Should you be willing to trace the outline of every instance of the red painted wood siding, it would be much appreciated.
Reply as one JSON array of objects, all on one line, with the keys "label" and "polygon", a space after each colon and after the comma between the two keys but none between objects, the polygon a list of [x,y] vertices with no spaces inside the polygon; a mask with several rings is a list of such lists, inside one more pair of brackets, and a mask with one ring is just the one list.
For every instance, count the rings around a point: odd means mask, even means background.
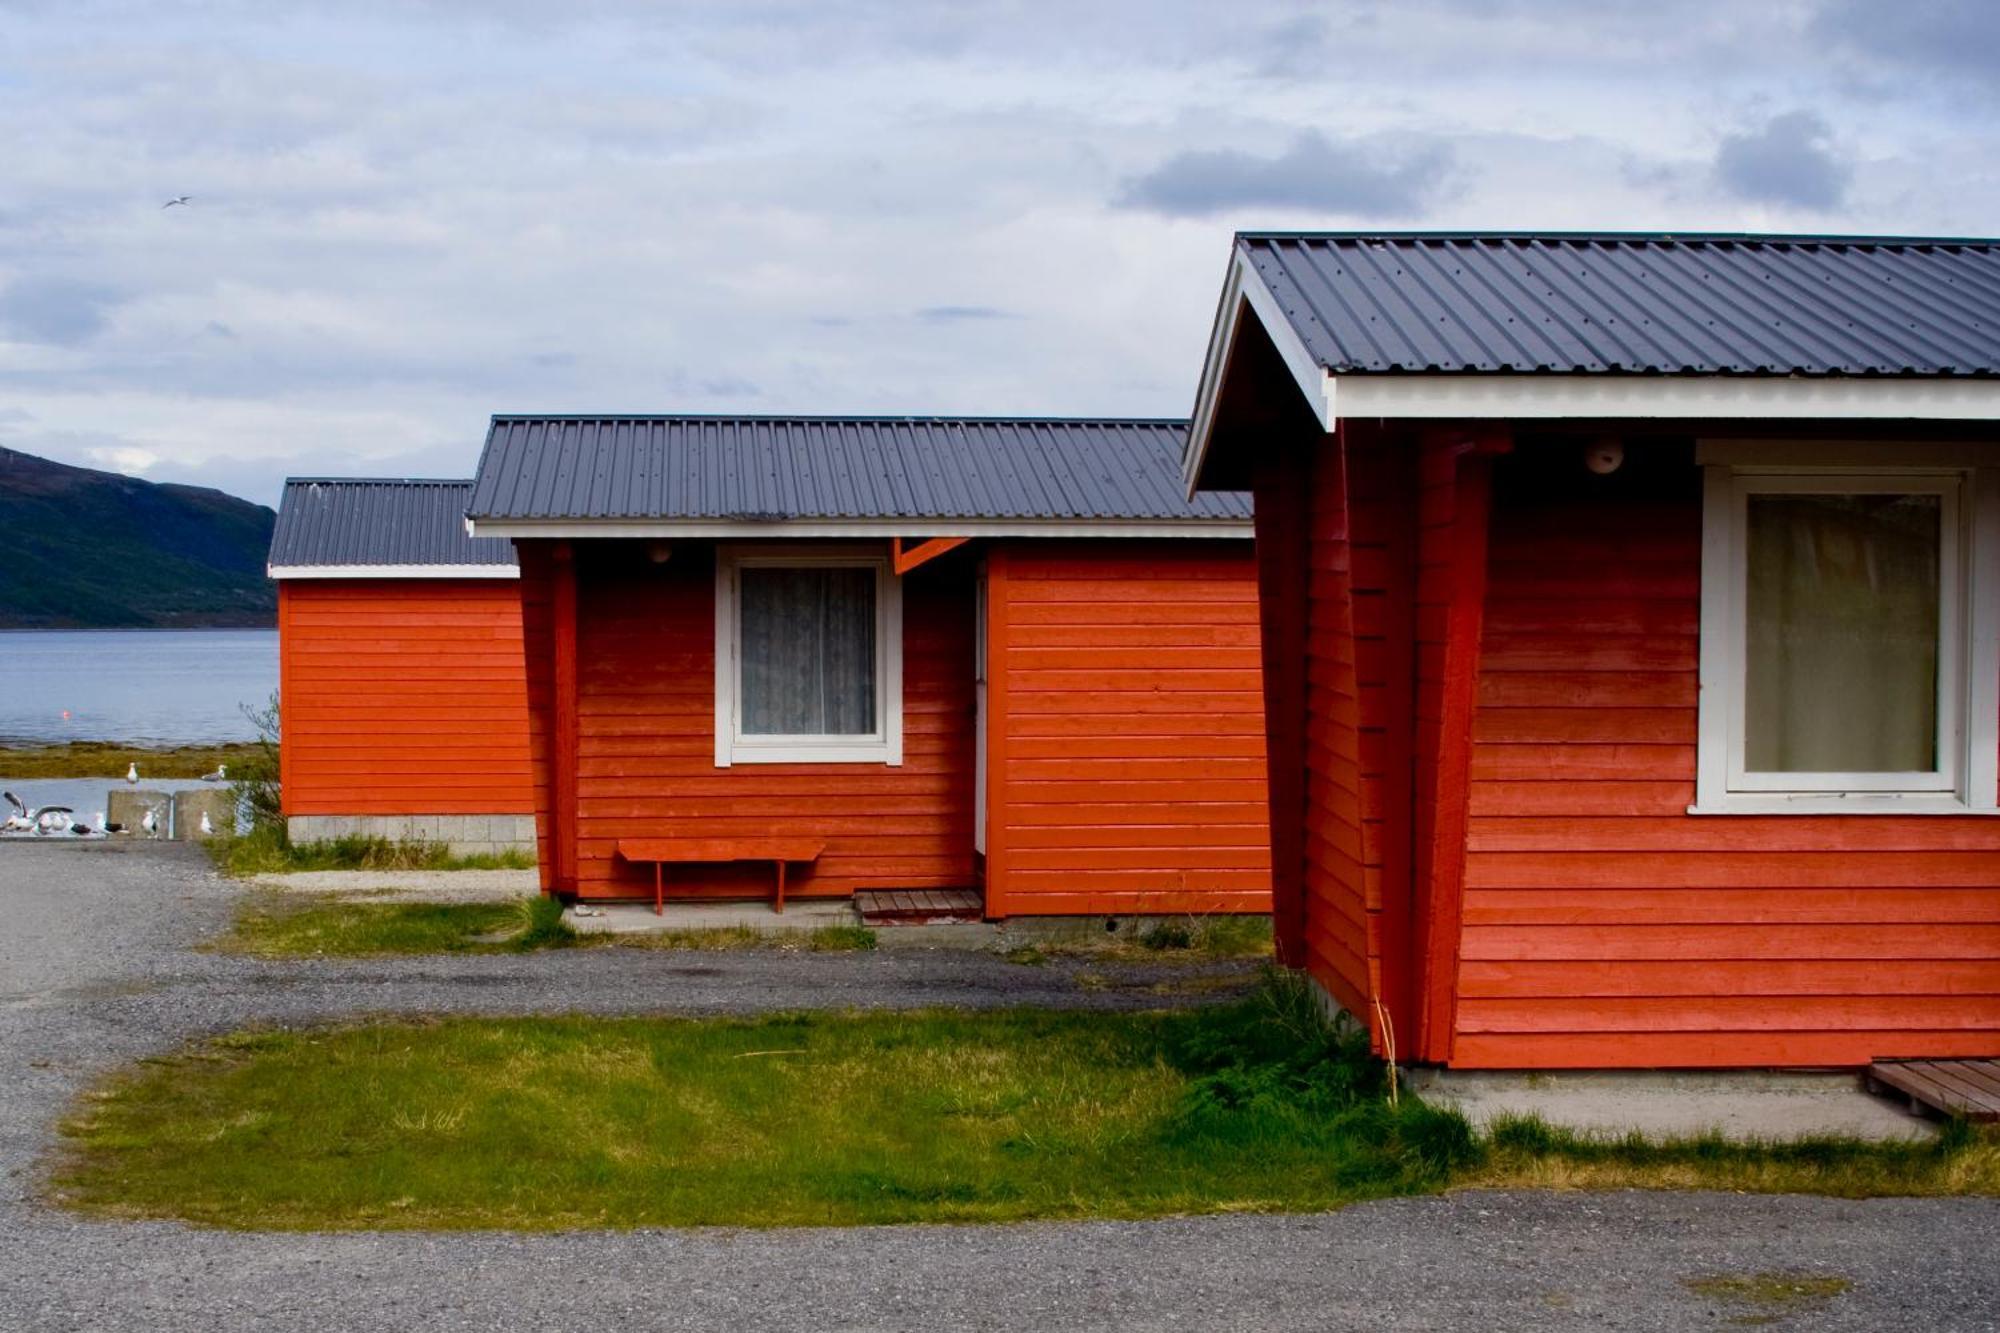
[{"label": "red painted wood siding", "polygon": [[[555,868],[547,887],[591,897],[651,897],[651,871],[615,858],[616,839],[638,837],[714,838],[778,833],[826,838],[827,850],[811,870],[796,866],[788,879],[788,897],[845,896],[866,888],[961,887],[975,883],[972,847],[974,715],[973,680],[973,560],[957,552],[924,564],[904,579],[904,763],[897,768],[878,764],[741,764],[719,770],[714,763],[714,568],[712,548],[677,542],[670,562],[652,566],[637,543],[597,542],[577,544],[577,760],[573,883]],[[552,561],[540,543],[523,543],[538,752],[551,753],[554,734]],[[766,867],[677,867],[669,872],[669,897],[765,895],[771,887]],[[557,799],[544,772],[537,806],[546,832]]]},{"label": "red painted wood siding", "polygon": [[1590,479],[1567,449],[1556,459],[1525,455],[1499,462],[1476,710],[1454,1063],[1467,1066],[1852,1065],[1881,1056],[2000,1055],[2000,820],[1940,817],[1694,817],[1685,812],[1694,795],[1701,516],[1697,470],[1684,450],[1652,468],[1636,445],[1626,474]]},{"label": "red painted wood siding", "polygon": [[991,915],[1158,912],[1264,912],[1270,909],[1270,867],[1255,561],[1249,542],[1010,543],[990,560],[989,700],[998,743],[989,754],[988,911]]},{"label": "red painted wood siding", "polygon": [[279,584],[283,805],[287,815],[524,814],[533,808],[519,589],[513,580],[288,580]]}]

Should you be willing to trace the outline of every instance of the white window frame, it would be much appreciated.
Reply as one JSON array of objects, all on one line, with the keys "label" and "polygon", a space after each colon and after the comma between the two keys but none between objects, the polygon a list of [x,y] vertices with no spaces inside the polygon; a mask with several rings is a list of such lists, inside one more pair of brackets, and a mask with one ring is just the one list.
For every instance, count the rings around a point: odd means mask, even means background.
[{"label": "white window frame", "polygon": [[[1710,440],[1697,447],[1704,477],[1697,794],[1692,814],[2000,814],[2000,450],[1977,444],[1899,442]],[[1937,771],[1925,773],[1807,774],[1744,771],[1748,497],[1756,493],[1837,494],[1896,492],[1940,495],[1941,530]]]},{"label": "white window frame", "polygon": [[[717,552],[715,595],[715,766],[757,763],[871,763],[900,767],[903,756],[902,611],[901,580],[895,576],[887,551],[873,547],[720,547]],[[866,736],[841,735],[747,736],[741,732],[740,570],[752,568],[871,568],[876,574],[875,732]]]}]

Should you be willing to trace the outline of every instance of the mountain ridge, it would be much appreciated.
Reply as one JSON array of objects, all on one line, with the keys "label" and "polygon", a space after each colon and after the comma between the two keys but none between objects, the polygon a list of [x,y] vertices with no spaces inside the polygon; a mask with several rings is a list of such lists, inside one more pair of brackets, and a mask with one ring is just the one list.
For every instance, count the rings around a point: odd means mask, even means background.
[{"label": "mountain ridge", "polygon": [[211,488],[165,483],[69,465],[0,446],[0,628],[215,628],[268,627],[275,624],[276,592],[264,569],[276,514],[271,509]]}]

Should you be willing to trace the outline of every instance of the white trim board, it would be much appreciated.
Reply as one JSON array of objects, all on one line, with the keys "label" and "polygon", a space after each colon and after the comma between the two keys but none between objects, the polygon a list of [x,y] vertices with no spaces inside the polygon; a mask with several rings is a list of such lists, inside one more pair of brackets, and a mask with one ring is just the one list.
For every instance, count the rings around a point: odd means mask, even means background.
[{"label": "white trim board", "polygon": [[1269,286],[1239,249],[1230,266],[1205,358],[1182,467],[1189,494],[1195,494],[1210,444],[1222,380],[1246,313],[1256,317],[1279,352],[1320,428],[1331,433],[1340,419],[1506,419],[1913,420],[1962,421],[2000,420],[2000,379],[1967,377],[1920,378],[1691,374],[1417,372],[1333,374],[1309,351]]},{"label": "white trim board", "polygon": [[355,580],[417,579],[519,579],[518,566],[489,564],[467,565],[434,565],[398,564],[364,565],[267,565],[267,577],[276,580],[346,579]]},{"label": "white trim board", "polygon": [[[1973,467],[1975,461],[2000,458],[1975,443],[1703,440],[1696,447],[1704,475],[1696,802],[1688,810],[1694,815],[1855,814],[2000,815],[2000,467]],[[1897,489],[1904,486],[1944,496],[1943,514],[1951,521],[1940,622],[1939,770],[1933,774],[1784,775],[1742,772],[1742,619],[1744,496],[1754,491]]]},{"label": "white trim board", "polygon": [[616,539],[647,537],[768,540],[798,538],[984,537],[1085,538],[1195,538],[1246,540],[1254,537],[1254,522],[1249,519],[1185,520],[1084,520],[1062,519],[975,520],[934,519],[776,520],[562,519],[477,519],[473,532],[479,537]]},{"label": "white trim board", "polygon": [[[723,547],[715,563],[714,763],[717,768],[760,763],[868,763],[897,767],[903,762],[903,650],[902,580],[894,575],[889,553],[870,547],[805,551],[783,545]],[[797,736],[747,737],[740,731],[738,702],[740,691],[737,571],[746,566],[789,568],[824,566],[870,568],[876,571],[876,698],[877,732],[869,736]]]}]

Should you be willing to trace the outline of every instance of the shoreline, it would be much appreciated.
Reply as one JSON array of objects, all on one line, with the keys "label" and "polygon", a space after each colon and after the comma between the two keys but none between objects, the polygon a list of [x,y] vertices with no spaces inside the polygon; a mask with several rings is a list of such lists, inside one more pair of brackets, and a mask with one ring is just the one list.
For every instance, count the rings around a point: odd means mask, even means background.
[{"label": "shoreline", "polygon": [[85,780],[102,778],[122,780],[128,766],[137,763],[143,777],[166,779],[194,779],[212,771],[220,764],[245,767],[262,752],[263,743],[255,740],[196,744],[151,746],[134,743],[99,741],[51,742],[0,742],[0,775],[8,779]]}]

